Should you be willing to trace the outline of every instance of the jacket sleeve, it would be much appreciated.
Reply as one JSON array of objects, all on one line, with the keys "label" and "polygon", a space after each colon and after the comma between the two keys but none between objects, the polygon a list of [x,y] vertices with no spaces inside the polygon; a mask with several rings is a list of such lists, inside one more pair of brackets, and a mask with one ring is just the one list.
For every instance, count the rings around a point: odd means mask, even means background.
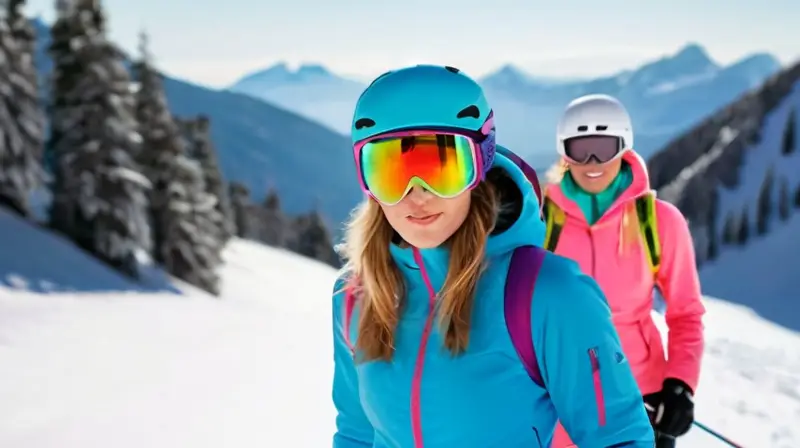
[{"label": "jacket sleeve", "polygon": [[542,376],[559,419],[573,442],[582,448],[629,447],[650,448],[654,447],[654,436],[637,383],[622,351],[621,344],[612,322],[610,309],[602,292],[594,280],[582,273],[574,262],[553,254],[547,254],[539,275],[533,298],[532,321],[533,341]]},{"label": "jacket sleeve", "polygon": [[333,448],[369,448],[373,447],[374,430],[365,414],[360,401],[358,379],[352,355],[343,333],[344,329],[342,323],[344,316],[344,292],[335,292],[341,290],[341,284],[337,282],[333,300],[334,375],[333,379],[332,396],[337,413],[336,422],[336,431],[333,437]]},{"label": "jacket sleeve", "polygon": [[706,311],[702,301],[700,284],[697,270],[692,238],[686,220],[677,208],[663,201],[658,201],[656,212],[662,258],[657,283],[666,303],[666,323],[668,327],[668,361],[665,377],[680,379],[695,392],[699,379],[704,342],[702,317]]}]

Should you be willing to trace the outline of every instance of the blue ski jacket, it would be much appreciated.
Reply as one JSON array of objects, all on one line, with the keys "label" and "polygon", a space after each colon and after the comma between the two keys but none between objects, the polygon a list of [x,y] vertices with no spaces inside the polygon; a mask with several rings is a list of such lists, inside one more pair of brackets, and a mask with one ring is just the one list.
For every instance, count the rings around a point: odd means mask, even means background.
[{"label": "blue ski jacket", "polygon": [[488,237],[487,268],[479,281],[472,316],[469,346],[465,353],[454,357],[444,348],[443,337],[435,323],[426,277],[436,292],[442,287],[448,270],[448,249],[440,248],[419,250],[391,245],[391,253],[405,278],[407,295],[395,336],[395,353],[391,362],[375,361],[356,364],[349,346],[358,340],[358,305],[351,316],[349,339],[345,337],[343,279],[336,283],[333,301],[334,374],[332,395],[337,412],[333,448],[523,448],[549,447],[558,420],[580,448],[628,447],[633,448],[653,448],[655,439],[641,396],[612,323],[610,310],[599,286],[570,260],[548,252],[542,263],[532,300],[531,321],[534,347],[546,389],[537,386],[528,375],[511,342],[504,319],[504,286],[512,252],[521,245],[543,245],[545,227],[539,216],[539,204],[530,182],[513,162],[498,154],[494,164],[513,182],[504,182],[519,192],[503,195],[517,201],[517,208],[505,203],[501,210],[516,210],[513,216],[499,216],[505,229]]}]

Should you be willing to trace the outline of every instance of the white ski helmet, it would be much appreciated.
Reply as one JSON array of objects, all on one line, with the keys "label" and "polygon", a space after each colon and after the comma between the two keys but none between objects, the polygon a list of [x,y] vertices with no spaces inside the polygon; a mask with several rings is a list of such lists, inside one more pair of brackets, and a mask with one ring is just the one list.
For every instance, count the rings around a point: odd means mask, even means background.
[{"label": "white ski helmet", "polygon": [[627,111],[620,101],[611,96],[602,94],[592,94],[577,98],[568,104],[558,124],[557,131],[557,151],[563,158],[565,154],[565,148],[564,141],[571,138],[595,135],[607,135],[621,138],[623,147],[621,152],[633,149],[633,129],[630,117]]}]

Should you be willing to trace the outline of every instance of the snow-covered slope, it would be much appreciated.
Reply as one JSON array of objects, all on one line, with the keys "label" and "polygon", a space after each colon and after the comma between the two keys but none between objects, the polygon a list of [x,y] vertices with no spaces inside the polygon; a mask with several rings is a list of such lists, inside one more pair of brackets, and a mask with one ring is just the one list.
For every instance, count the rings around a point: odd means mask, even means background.
[{"label": "snow-covered slope", "polygon": [[[113,274],[61,242],[6,215],[0,221],[0,245],[15,239],[14,255],[0,259],[0,275],[16,279],[0,289],[0,447],[19,448],[247,448],[256,446],[302,448],[330,446],[334,415],[330,397],[332,358],[330,292],[336,273],[328,267],[287,252],[237,240],[226,251],[223,298],[217,299],[180,284],[180,293],[139,291]],[[797,448],[800,444],[800,429],[794,424],[800,417],[800,336],[762,320],[746,309],[708,298],[708,351],[698,399],[698,419],[748,447]],[[681,448],[711,448],[724,446],[695,428],[681,443]],[[63,286],[45,294],[24,287],[43,283],[43,279]],[[107,288],[88,288],[97,280],[107,283]],[[75,291],[62,291],[67,278]],[[34,267],[42,271],[37,284]]]},{"label": "snow-covered slope", "polygon": [[800,217],[800,62],[769,80],[766,84],[707,120],[650,161],[651,178],[662,198],[677,204],[692,226],[695,247],[702,264],[700,272],[704,292],[751,308],[770,320],[794,330],[800,331]]},{"label": "snow-covered slope", "polygon": [[[800,132],[800,81],[797,81],[788,96],[767,116],[762,125],[760,141],[745,151],[738,187],[733,191],[721,187],[717,233],[724,235],[726,222],[729,218],[741,226],[741,219],[748,219],[751,236],[745,246],[724,246],[718,259],[707,264],[701,272],[704,288],[711,293],[747,304],[756,301],[762,303],[758,310],[768,318],[800,330],[800,233],[800,203],[795,203],[795,197],[800,198],[800,137],[798,134],[792,153],[784,155],[784,133],[789,126]],[[767,234],[762,237],[756,235],[759,198],[765,179],[771,172],[772,181],[769,186],[771,210],[768,221]],[[781,220],[779,211],[782,194],[786,194],[790,216],[785,220]],[[752,279],[749,281],[731,281],[731,279]],[[785,183],[785,192],[781,191]]]},{"label": "snow-covered slope", "polygon": [[[329,445],[333,427],[333,411],[330,396],[332,358],[330,293],[336,273],[328,266],[282,251],[236,240],[227,251],[222,299],[214,298],[187,286],[180,286],[181,294],[136,291],[121,278],[109,286],[114,292],[87,291],[97,277],[109,283],[114,274],[80,256],[74,257],[57,248],[39,268],[48,273],[71,271],[77,291],[40,294],[22,289],[0,287],[0,448],[184,448],[317,447]],[[39,242],[27,251],[16,251],[16,261],[30,257],[36,250],[48,251],[54,241],[28,231],[12,235],[26,243]],[[2,275],[14,271],[15,285],[34,284],[31,278],[23,283],[21,265],[8,256],[0,267]],[[2,232],[0,239],[5,243],[11,235]]]}]

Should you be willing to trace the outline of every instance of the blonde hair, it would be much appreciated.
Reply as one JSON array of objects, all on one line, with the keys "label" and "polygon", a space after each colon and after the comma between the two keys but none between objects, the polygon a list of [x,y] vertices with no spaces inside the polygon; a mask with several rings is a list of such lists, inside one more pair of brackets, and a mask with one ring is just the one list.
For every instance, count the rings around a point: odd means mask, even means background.
[{"label": "blonde hair", "polygon": [[545,186],[554,185],[560,184],[564,176],[569,170],[569,165],[563,158],[559,158],[546,172],[545,177]]},{"label": "blonde hair", "polygon": [[[640,221],[636,209],[635,201],[629,201],[624,205],[624,209],[619,231],[618,255],[624,255],[636,244],[642,244],[642,238],[640,232]],[[565,175],[569,172],[570,166],[563,158],[559,158],[547,171],[545,175],[546,182],[544,192],[545,197],[547,197],[550,185],[557,185],[561,183]]]},{"label": "blonde hair", "polygon": [[[355,210],[347,227],[344,243],[340,247],[340,251],[347,261],[344,269],[348,287],[358,300],[359,306],[358,336],[355,347],[360,361],[381,360],[390,361],[394,353],[395,333],[405,298],[404,281],[400,271],[390,254],[389,246],[395,234],[394,230],[386,219],[380,207],[374,200],[367,199]],[[468,345],[472,308],[478,279],[483,270],[487,239],[494,227],[499,207],[499,201],[494,186],[488,182],[483,182],[472,191],[471,206],[464,223],[445,243],[450,249],[450,260],[444,285],[437,295],[437,311],[438,324],[445,335],[444,345],[454,356],[463,353]]]}]

